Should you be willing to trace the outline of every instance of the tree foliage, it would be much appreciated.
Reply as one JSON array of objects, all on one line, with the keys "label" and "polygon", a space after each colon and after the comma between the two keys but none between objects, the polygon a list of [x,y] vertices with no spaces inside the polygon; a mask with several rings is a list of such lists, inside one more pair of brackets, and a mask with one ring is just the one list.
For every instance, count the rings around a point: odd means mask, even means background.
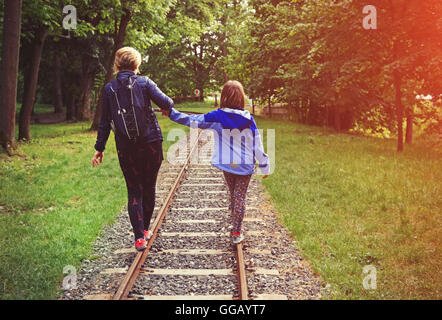
[{"label": "tree foliage", "polygon": [[[174,97],[192,95],[196,88],[203,94],[218,91],[226,80],[235,79],[243,83],[249,96],[262,103],[282,102],[288,106],[290,118],[304,123],[331,126],[339,131],[352,129],[383,133],[397,132],[399,151],[403,146],[403,123],[406,122],[406,142],[411,143],[413,124],[428,126],[432,130],[437,130],[439,121],[440,95],[442,86],[441,25],[440,15],[442,3],[436,0],[373,0],[370,4],[376,8],[377,26],[371,30],[364,28],[363,21],[368,15],[363,9],[368,3],[360,0],[323,1],[319,0],[182,0],[104,0],[98,1],[78,0],[73,3],[77,10],[77,28],[68,32],[62,28],[64,0],[24,0],[23,11],[19,79],[19,100],[27,101],[23,118],[28,120],[34,101],[53,103],[60,113],[62,103],[67,111],[67,120],[88,120],[94,115],[93,129],[98,124],[100,113],[100,94],[102,86],[113,77],[112,61],[116,50],[124,45],[133,46],[141,52],[143,57],[142,73],[148,75],[168,94]],[[434,99],[427,103],[417,100],[416,95],[431,95]],[[38,42],[42,42],[41,66],[38,57]]]},{"label": "tree foliage", "polygon": [[390,1],[384,0],[370,1],[377,8],[377,28],[369,31],[363,27],[365,1],[321,1],[317,0],[295,1],[272,1],[254,0],[249,3],[253,7],[255,20],[250,31],[254,46],[250,46],[243,61],[253,70],[248,85],[253,96],[263,99],[270,97],[288,104],[298,120],[313,124],[331,124],[337,129],[349,129],[357,126],[375,131],[384,128],[398,131],[398,149],[401,150],[403,116],[414,114],[411,110],[416,103],[416,95],[423,93],[438,97],[441,92],[441,27],[440,14],[442,4],[438,1]]}]

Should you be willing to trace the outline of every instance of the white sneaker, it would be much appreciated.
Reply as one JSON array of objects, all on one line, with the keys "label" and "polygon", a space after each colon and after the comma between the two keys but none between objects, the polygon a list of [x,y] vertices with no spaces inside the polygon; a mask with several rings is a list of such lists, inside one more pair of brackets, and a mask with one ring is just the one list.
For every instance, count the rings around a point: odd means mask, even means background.
[{"label": "white sneaker", "polygon": [[245,238],[243,232],[241,232],[240,235],[234,235],[233,238],[233,242],[234,244],[238,244],[242,242]]},{"label": "white sneaker", "polygon": [[150,240],[153,235],[152,231],[150,230],[144,230],[144,238],[146,241]]}]

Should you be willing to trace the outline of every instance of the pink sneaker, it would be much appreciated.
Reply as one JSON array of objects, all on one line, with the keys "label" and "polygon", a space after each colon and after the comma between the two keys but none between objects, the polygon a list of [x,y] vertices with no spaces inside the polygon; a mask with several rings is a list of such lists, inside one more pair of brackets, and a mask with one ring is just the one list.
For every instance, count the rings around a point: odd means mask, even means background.
[{"label": "pink sneaker", "polygon": [[135,242],[135,246],[136,250],[141,251],[142,251],[147,248],[147,242],[144,238],[140,238]]}]

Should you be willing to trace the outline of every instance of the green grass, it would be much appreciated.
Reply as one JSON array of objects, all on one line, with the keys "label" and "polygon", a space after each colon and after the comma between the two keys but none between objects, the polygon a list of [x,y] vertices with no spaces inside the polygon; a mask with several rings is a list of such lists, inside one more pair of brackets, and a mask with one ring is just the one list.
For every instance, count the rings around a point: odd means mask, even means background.
[{"label": "green grass", "polygon": [[[336,134],[317,128],[258,118],[258,126],[263,129],[276,128],[276,172],[263,182],[280,214],[281,221],[294,236],[303,256],[309,260],[314,269],[331,288],[328,298],[343,299],[357,299],[414,298],[418,299],[441,298],[441,231],[441,154],[419,146],[407,147],[403,154],[395,153],[395,141]],[[104,226],[112,223],[126,202],[126,191],[123,177],[119,167],[112,135],[109,140],[102,165],[94,170],[90,165],[96,134],[87,131],[89,123],[31,125],[31,133],[34,139],[28,143],[19,143],[19,156],[9,158],[0,154],[0,299],[53,299],[57,297],[63,277],[63,268],[68,265],[79,267],[82,259],[92,256],[92,244]],[[363,266],[373,264],[377,270],[377,289],[373,291],[362,289]],[[159,116],[166,150],[173,142],[166,139],[168,132],[174,128],[188,129]],[[190,111],[201,107],[189,105]]]},{"label": "green grass", "polygon": [[[52,113],[54,112],[54,106],[49,104],[45,104],[37,103],[34,106],[34,112],[35,114]],[[20,102],[17,102],[16,107],[16,118],[17,120],[22,106],[22,105]]]},{"label": "green grass", "polygon": [[[63,123],[47,125],[37,124],[31,125],[31,135],[32,139],[45,138],[53,138],[63,136],[68,136],[76,133],[80,133],[86,131],[90,128],[90,123],[84,122],[78,122],[76,123],[70,123],[72,124]],[[16,133],[16,138],[18,135],[18,126],[16,125],[15,129]]]},{"label": "green grass", "polygon": [[[31,125],[31,133],[34,139],[28,143],[19,143],[18,153],[22,155],[10,158],[2,154],[0,161],[0,299],[53,299],[57,297],[63,277],[63,268],[68,265],[79,267],[82,260],[92,254],[92,243],[100,233],[103,226],[113,223],[117,215],[125,204],[127,195],[123,176],[119,166],[112,132],[106,149],[103,164],[97,168],[92,168],[90,162],[93,155],[96,133],[87,131],[91,123],[65,124],[53,125]],[[169,130],[180,126],[159,115],[160,124],[165,139]],[[174,142],[165,140],[165,150]]]},{"label": "green grass", "polygon": [[[214,107],[214,105],[213,101],[207,100],[203,101],[205,102],[187,102],[179,104],[176,105],[175,108],[183,112],[189,111],[194,112],[204,113],[208,113],[217,109],[219,107]],[[219,100],[218,98],[218,102],[219,104]]]},{"label": "green grass", "polygon": [[[441,153],[418,146],[408,147],[401,155],[395,151],[395,141],[332,133],[322,129],[294,124],[287,122],[258,119],[258,128],[276,129],[276,164],[274,174],[263,183],[270,194],[284,224],[293,235],[301,248],[303,256],[309,259],[314,269],[331,288],[328,298],[342,299],[438,299],[442,297],[441,291],[442,275],[440,271],[441,257],[442,158]],[[362,283],[364,278],[363,267],[370,264],[375,266],[377,271],[377,290],[364,290]]]},{"label": "green grass", "polygon": [[[208,99],[204,100],[206,101],[200,102],[185,102],[178,104],[175,105],[174,108],[182,112],[193,112],[204,113],[208,113],[217,109],[217,108],[214,107],[214,103]],[[154,108],[159,108],[156,104],[152,102]]]},{"label": "green grass", "polygon": [[[214,107],[214,101],[215,101],[213,97],[208,97],[202,102],[185,102],[174,105],[176,109],[182,112],[186,112],[186,111],[190,112],[207,113],[218,109],[220,107]],[[218,106],[219,104],[219,94],[218,96]],[[246,102],[246,103],[250,103],[249,102],[248,98]]]}]

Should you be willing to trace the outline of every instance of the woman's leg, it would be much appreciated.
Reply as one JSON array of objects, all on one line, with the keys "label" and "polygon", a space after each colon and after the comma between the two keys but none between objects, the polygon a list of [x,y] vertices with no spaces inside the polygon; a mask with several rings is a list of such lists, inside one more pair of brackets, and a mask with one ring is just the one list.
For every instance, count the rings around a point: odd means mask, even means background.
[{"label": "woman's leg", "polygon": [[139,168],[137,168],[137,150],[132,148],[125,150],[118,150],[118,156],[121,168],[125,177],[128,194],[128,211],[131,223],[136,240],[143,237],[143,225],[144,225],[142,201],[143,187],[141,183],[141,172]]},{"label": "woman's leg", "polygon": [[155,207],[155,196],[157,176],[163,160],[162,144],[161,140],[147,145],[145,149],[145,157],[143,161],[143,202],[144,230],[148,230],[150,225],[151,218]]},{"label": "woman's leg", "polygon": [[241,233],[243,219],[244,219],[246,200],[246,195],[248,187],[251,177],[251,175],[235,175],[235,180],[233,196],[233,210],[232,214],[233,226],[232,233],[237,234]]}]

